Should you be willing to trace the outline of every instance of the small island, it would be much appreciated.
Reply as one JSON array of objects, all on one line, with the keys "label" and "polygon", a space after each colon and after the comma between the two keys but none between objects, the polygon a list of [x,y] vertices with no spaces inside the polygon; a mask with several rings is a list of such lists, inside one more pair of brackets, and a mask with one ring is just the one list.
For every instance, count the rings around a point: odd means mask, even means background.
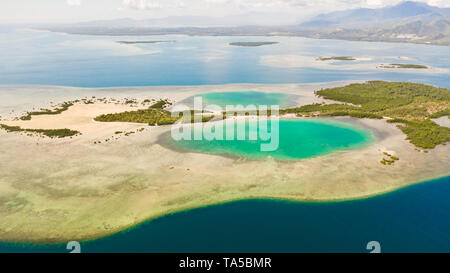
[{"label": "small island", "polygon": [[178,41],[172,40],[163,40],[159,41],[157,40],[155,41],[117,41],[117,43],[124,44],[149,44],[166,43],[173,43]]},{"label": "small island", "polygon": [[357,60],[356,58],[349,56],[332,56],[330,57],[318,57],[317,60],[322,61],[329,61],[333,60],[342,61],[353,61]]},{"label": "small island", "polygon": [[233,42],[228,45],[235,46],[252,47],[256,47],[266,45],[278,44],[278,42]]},{"label": "small island", "polygon": [[425,65],[411,64],[393,64],[385,65],[383,64],[378,67],[380,68],[392,68],[397,69],[395,68],[408,69],[429,69],[429,67]]},{"label": "small island", "polygon": [[76,136],[81,134],[79,131],[67,129],[68,128],[60,129],[25,129],[18,126],[9,126],[4,124],[0,124],[0,129],[2,129],[6,131],[7,132],[21,132],[25,133],[29,136],[39,135],[44,136],[51,138],[62,138]]}]

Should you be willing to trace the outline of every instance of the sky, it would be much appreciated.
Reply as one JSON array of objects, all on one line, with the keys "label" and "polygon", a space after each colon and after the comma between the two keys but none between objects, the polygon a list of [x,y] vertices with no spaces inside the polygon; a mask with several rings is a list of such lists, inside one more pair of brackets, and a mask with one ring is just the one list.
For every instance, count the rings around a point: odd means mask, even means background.
[{"label": "sky", "polygon": [[[263,13],[288,14],[298,16],[299,18],[306,17],[320,13],[363,7],[374,8],[397,4],[403,0],[2,0],[0,4],[0,23],[4,24],[15,23],[69,23],[87,21],[126,18],[140,19],[151,18],[159,18],[170,16],[192,15],[197,16],[223,16],[244,14],[250,12]],[[450,0],[415,0],[439,7],[450,7]],[[281,22],[284,16],[280,16]]]}]

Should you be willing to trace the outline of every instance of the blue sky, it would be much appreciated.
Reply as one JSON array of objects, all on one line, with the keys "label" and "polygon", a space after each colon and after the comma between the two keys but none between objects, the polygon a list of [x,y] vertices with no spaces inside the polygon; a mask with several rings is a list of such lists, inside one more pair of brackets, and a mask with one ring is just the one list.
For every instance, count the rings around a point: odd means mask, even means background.
[{"label": "blue sky", "polygon": [[[367,7],[373,8],[396,4],[402,0],[3,0],[0,6],[0,23],[61,23],[96,20],[123,18],[133,18],[138,19],[181,15],[222,16],[256,12],[288,14],[305,17],[318,13],[352,8]],[[450,7],[450,0],[417,0],[433,5],[443,7]],[[280,15],[280,20],[285,19]]]}]

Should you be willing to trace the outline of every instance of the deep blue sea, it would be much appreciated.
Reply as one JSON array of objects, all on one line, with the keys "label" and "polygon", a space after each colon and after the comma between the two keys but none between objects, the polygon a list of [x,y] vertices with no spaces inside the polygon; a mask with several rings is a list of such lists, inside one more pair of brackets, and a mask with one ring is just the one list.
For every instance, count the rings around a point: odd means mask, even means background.
[{"label": "deep blue sea", "polygon": [[[309,56],[342,56],[371,57],[373,62],[425,64],[440,68],[450,68],[450,47],[391,43],[358,42],[281,37],[192,37],[186,36],[110,37],[61,34],[0,26],[0,85],[29,84],[92,87],[223,84],[230,83],[302,83],[347,80],[369,80],[373,79],[420,82],[450,88],[450,75],[413,71],[409,73],[359,69],[339,70],[336,63],[336,69],[322,69],[305,66],[298,68],[270,67],[261,62],[262,56],[286,54]],[[147,222],[132,230],[92,242],[82,243],[82,252],[367,252],[366,245],[368,241],[379,241],[383,252],[450,252],[450,176],[406,188],[395,192],[363,200],[329,203],[298,203],[269,200],[249,200],[196,209],[163,217]],[[0,252],[67,252],[64,245],[41,247],[0,244]],[[258,47],[232,47],[227,43],[240,41],[278,41],[280,44]],[[177,40],[172,43],[127,45],[117,44],[117,40]]]}]

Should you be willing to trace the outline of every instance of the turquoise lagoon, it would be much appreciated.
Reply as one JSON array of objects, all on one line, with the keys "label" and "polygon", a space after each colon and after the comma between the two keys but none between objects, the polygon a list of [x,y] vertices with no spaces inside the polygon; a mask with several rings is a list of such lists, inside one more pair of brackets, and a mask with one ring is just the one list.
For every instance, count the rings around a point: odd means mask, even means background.
[{"label": "turquoise lagoon", "polygon": [[[231,126],[226,126],[226,123],[220,123],[218,126],[222,132],[220,139],[208,140],[204,138],[201,140],[194,140],[193,136],[195,131],[202,133],[203,127],[199,126],[193,128],[190,140],[181,140],[177,141],[173,140],[174,146],[183,150],[211,154],[215,154],[240,157],[253,159],[272,158],[279,160],[296,160],[328,154],[337,151],[361,148],[373,141],[375,138],[371,132],[352,125],[347,123],[331,120],[315,119],[309,119],[305,120],[280,120],[278,123],[278,134],[277,140],[262,140],[260,136],[262,131],[257,122],[251,124],[251,122],[239,121]],[[270,142],[279,144],[277,149],[270,151],[261,151],[261,144],[269,144]],[[245,140],[238,140],[237,133],[241,128],[245,129]],[[272,122],[268,119],[267,124],[268,132],[273,131]],[[257,137],[253,140],[248,140],[251,133]],[[225,138],[227,134],[233,136],[230,141]]]}]

